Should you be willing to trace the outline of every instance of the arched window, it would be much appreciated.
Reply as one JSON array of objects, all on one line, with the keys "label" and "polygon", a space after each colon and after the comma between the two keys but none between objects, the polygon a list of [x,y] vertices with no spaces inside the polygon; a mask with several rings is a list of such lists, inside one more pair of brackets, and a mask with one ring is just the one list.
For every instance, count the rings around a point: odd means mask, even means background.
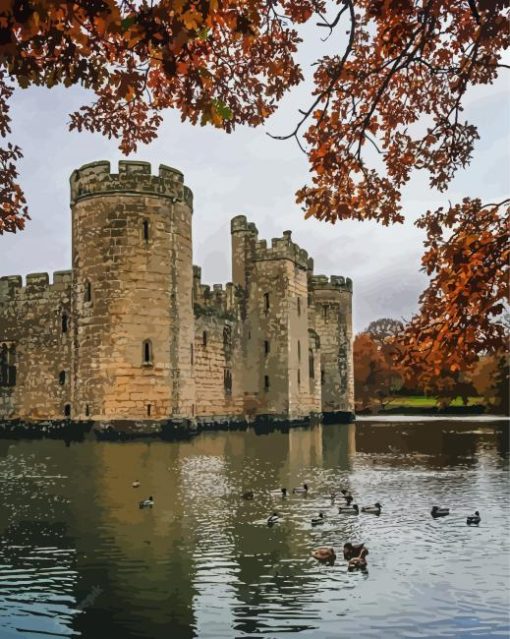
[{"label": "arched window", "polygon": [[269,310],[270,306],[270,298],[269,293],[264,293],[264,310],[267,311]]},{"label": "arched window", "polygon": [[270,353],[270,344],[269,340],[265,340],[264,343],[264,352],[266,356]]},{"label": "arched window", "polygon": [[150,417],[151,415],[151,404],[147,404],[147,416]]},{"label": "arched window", "polygon": [[71,415],[71,405],[70,403],[66,403],[64,406],[64,416],[66,417],[70,417]]},{"label": "arched window", "polygon": [[264,378],[264,391],[266,391],[267,392],[269,390],[270,384],[269,376],[267,375],[265,375]]},{"label": "arched window", "polygon": [[149,222],[148,220],[144,220],[142,224],[142,228],[143,236],[144,241],[147,242],[149,241]]},{"label": "arched window", "polygon": [[309,352],[309,377],[314,380],[314,354],[312,349],[310,347]]},{"label": "arched window", "polygon": [[62,333],[67,333],[68,331],[68,316],[66,312],[63,312],[61,318],[61,329]]},{"label": "arched window", "polygon": [[60,385],[64,385],[66,381],[66,372],[64,371],[60,371],[59,376],[59,383]]},{"label": "arched window", "polygon": [[203,331],[202,339],[202,343],[203,347],[207,347],[207,337],[208,339],[207,331]]},{"label": "arched window", "polygon": [[84,301],[87,302],[91,302],[92,298],[92,292],[91,283],[88,281],[86,281],[85,284],[84,297]]},{"label": "arched window", "polygon": [[151,340],[148,339],[143,342],[142,349],[142,356],[143,364],[146,365],[152,364],[153,353],[152,350],[152,344]]}]

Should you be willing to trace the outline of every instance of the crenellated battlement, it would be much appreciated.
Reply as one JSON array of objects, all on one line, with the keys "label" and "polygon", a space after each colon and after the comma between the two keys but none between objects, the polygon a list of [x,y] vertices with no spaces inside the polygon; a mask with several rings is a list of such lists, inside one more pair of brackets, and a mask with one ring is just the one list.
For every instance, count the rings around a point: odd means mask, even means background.
[{"label": "crenellated battlement", "polygon": [[123,194],[154,195],[170,199],[174,202],[183,201],[192,207],[193,199],[193,193],[184,183],[184,175],[178,170],[160,163],[158,175],[152,175],[151,163],[138,161],[119,161],[118,168],[118,173],[111,173],[110,161],[99,161],[84,165],[73,172],[70,179],[71,195],[71,205],[83,199],[99,195]]},{"label": "crenellated battlement", "polygon": [[311,290],[344,290],[352,292],[353,288],[351,279],[336,275],[333,275],[329,277],[325,275],[314,275],[310,277],[310,286]]},{"label": "crenellated battlement", "polygon": [[29,296],[47,291],[53,291],[70,289],[73,278],[71,270],[57,271],[53,273],[52,283],[48,273],[36,273],[26,274],[25,283],[24,285],[22,275],[13,275],[0,277],[0,299],[6,300],[15,298],[21,296]]},{"label": "crenellated battlement", "polygon": [[309,266],[309,259],[308,252],[300,247],[291,240],[291,231],[284,231],[282,238],[272,238],[270,247],[267,246],[266,240],[260,240],[255,245],[254,261],[275,260],[284,259],[293,261],[299,267],[307,270]]},{"label": "crenellated battlement", "polygon": [[225,284],[216,284],[210,285],[200,284],[194,289],[195,293],[195,316],[206,315],[217,315],[221,317],[232,317],[236,316],[240,308],[239,301],[239,292],[233,283],[229,282]]}]

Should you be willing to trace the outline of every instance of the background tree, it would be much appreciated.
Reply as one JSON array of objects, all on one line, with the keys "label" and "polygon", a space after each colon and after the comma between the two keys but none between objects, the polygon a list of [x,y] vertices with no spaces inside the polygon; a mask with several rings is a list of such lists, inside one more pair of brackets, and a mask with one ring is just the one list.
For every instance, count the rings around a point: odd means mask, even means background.
[{"label": "background tree", "polygon": [[392,367],[379,345],[367,331],[355,336],[353,347],[354,371],[355,396],[357,410],[382,408],[386,400],[395,393],[395,375]]},{"label": "background tree", "polygon": [[[309,157],[312,179],[296,193],[306,215],[333,222],[345,219],[374,219],[384,224],[404,222],[400,193],[415,169],[429,173],[431,187],[444,191],[458,170],[469,164],[478,134],[474,125],[462,119],[463,101],[469,87],[492,83],[503,66],[502,54],[509,44],[508,4],[503,0],[284,0],[101,0],[0,0],[0,136],[10,134],[9,99],[14,87],[80,85],[93,91],[97,99],[71,115],[70,129],[87,130],[118,138],[124,154],[135,150],[138,142],[149,142],[156,136],[163,109],[176,108],[190,123],[210,124],[230,132],[239,124],[259,125],[274,112],[282,96],[304,78],[296,59],[300,25],[313,19],[322,33],[340,43],[337,51],[315,60],[312,97],[301,111],[294,128],[277,139],[294,139]],[[423,370],[431,363],[430,376],[443,369],[457,370],[460,356],[470,363],[489,345],[492,350],[505,346],[498,320],[508,288],[501,285],[507,271],[506,257],[508,201],[484,206],[478,199],[466,199],[460,204],[425,214],[418,223],[428,235],[424,267],[433,280],[422,296],[420,311],[410,324],[400,347],[405,362],[420,354]],[[18,146],[7,145],[0,149],[0,233],[23,229],[28,213],[17,177]]]}]

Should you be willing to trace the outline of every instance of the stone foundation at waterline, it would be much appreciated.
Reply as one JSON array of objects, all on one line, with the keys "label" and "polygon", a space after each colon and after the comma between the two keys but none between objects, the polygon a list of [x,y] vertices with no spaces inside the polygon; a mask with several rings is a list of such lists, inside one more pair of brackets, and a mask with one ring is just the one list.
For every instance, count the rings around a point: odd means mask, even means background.
[{"label": "stone foundation at waterline", "polygon": [[290,230],[269,243],[258,238],[257,227],[241,215],[231,219],[233,277],[231,283],[204,285],[200,268],[192,264],[192,218],[193,196],[180,172],[162,164],[154,176],[149,163],[124,161],[113,174],[107,161],[82,166],[71,175],[72,243],[72,270],[55,272],[51,281],[46,273],[17,276],[0,277],[0,422],[7,423],[92,423],[107,429],[126,423],[168,428],[225,427],[254,423],[305,423],[323,416],[344,420],[353,417],[352,309],[352,283],[349,277],[314,275],[312,258],[292,241]]}]

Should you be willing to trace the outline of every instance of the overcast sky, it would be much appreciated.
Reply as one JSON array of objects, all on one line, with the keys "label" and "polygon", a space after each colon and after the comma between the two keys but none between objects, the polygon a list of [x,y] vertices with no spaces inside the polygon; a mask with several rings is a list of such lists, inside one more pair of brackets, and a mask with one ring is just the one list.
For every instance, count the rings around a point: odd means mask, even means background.
[{"label": "overcast sky", "polygon": [[[149,161],[155,166],[164,163],[183,170],[186,184],[194,191],[194,210],[193,229],[194,263],[202,266],[202,280],[207,283],[225,282],[231,279],[230,218],[241,213],[257,224],[260,239],[281,236],[283,230],[292,229],[294,240],[315,258],[315,273],[346,275],[354,280],[354,328],[361,331],[371,320],[386,316],[408,319],[416,309],[418,296],[427,280],[420,270],[423,234],[411,224],[422,211],[462,199],[463,195],[480,196],[486,203],[510,195],[510,163],[509,159],[510,117],[509,84],[502,79],[492,86],[472,90],[466,102],[465,117],[478,126],[480,135],[471,166],[456,177],[447,195],[430,190],[426,174],[417,174],[404,192],[404,208],[407,218],[406,224],[387,228],[372,222],[341,222],[334,225],[304,218],[293,194],[308,180],[307,160],[293,142],[278,142],[270,139],[265,133],[288,133],[297,116],[297,109],[308,104],[305,86],[287,97],[279,113],[263,128],[240,128],[231,135],[212,129],[182,124],[177,113],[167,112],[157,140],[129,158]],[[58,89],[18,90],[12,103],[13,141],[22,147],[25,156],[20,165],[22,183],[28,199],[32,219],[23,233],[0,236],[0,275],[67,269],[71,267],[71,235],[68,180],[73,169],[95,160],[110,160],[114,172],[121,156],[115,144],[99,135],[68,133],[68,113],[87,102],[88,96],[82,89]]]}]

